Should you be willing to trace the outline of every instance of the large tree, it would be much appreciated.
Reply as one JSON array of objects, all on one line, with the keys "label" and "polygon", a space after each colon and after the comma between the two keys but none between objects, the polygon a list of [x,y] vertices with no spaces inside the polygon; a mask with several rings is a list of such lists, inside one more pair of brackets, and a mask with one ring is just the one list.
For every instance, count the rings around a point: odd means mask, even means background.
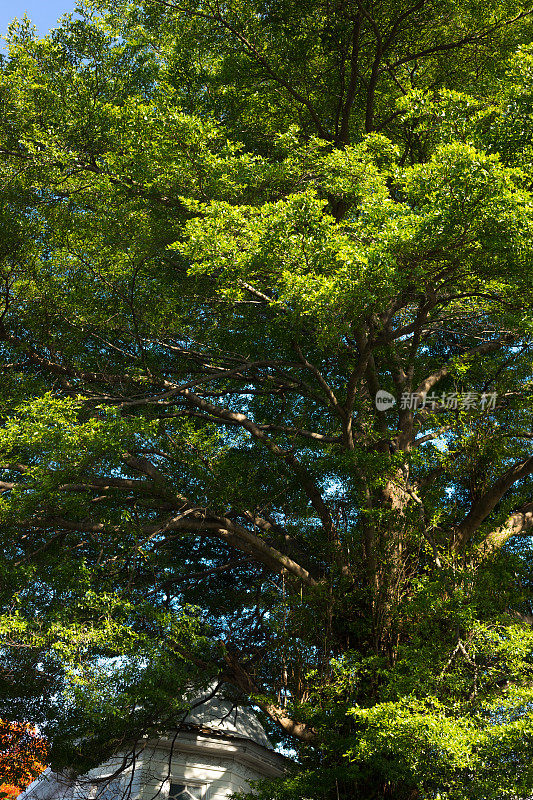
[{"label": "large tree", "polygon": [[147,2],[90,6],[40,41],[25,23],[13,27],[0,85],[2,426],[0,430],[3,639],[0,706],[1,716],[37,721],[49,738],[53,765],[83,770],[126,742],[178,725],[196,691],[215,681],[260,710],[270,730],[299,754],[299,772],[263,790],[269,798],[493,798],[522,796],[533,787],[533,611],[531,366],[533,219],[533,30],[529,5],[510,2],[272,2]]}]

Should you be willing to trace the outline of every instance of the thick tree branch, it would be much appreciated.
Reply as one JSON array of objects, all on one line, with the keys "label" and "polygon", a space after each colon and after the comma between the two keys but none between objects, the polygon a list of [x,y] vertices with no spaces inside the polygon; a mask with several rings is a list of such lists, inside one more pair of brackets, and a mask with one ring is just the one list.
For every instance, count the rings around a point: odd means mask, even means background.
[{"label": "thick tree branch", "polygon": [[525,460],[516,463],[503,475],[477,500],[464,520],[455,529],[454,534],[453,549],[458,550],[462,549],[491,512],[502,497],[515,483],[533,472],[533,456]]},{"label": "thick tree branch", "polygon": [[431,390],[441,379],[449,374],[457,362],[467,360],[472,357],[486,354],[494,351],[500,348],[505,344],[509,344],[516,340],[516,336],[511,334],[494,341],[489,341],[468,350],[457,356],[454,356],[449,362],[422,381],[414,391],[417,396],[421,397]]},{"label": "thick tree branch", "polygon": [[286,733],[302,742],[311,743],[316,739],[316,731],[305,724],[296,722],[288,716],[286,710],[264,699],[264,694],[236,657],[231,654],[227,653],[225,659],[230,679],[237,686],[248,696],[253,695],[256,704]]},{"label": "thick tree branch", "polygon": [[[244,552],[276,573],[285,572],[291,574],[308,586],[315,586],[317,582],[308,571],[288,556],[282,553],[243,527],[225,517],[221,518],[206,514],[205,511],[190,507],[177,514],[171,516],[160,522],[141,526],[140,534],[147,541],[153,537],[171,532],[191,532],[218,537],[234,548]],[[52,516],[44,518],[36,518],[21,526],[27,529],[60,529],[66,531],[77,531],[102,535],[118,534],[123,530],[123,526],[85,520],[77,521],[58,516]]]},{"label": "thick tree branch", "polygon": [[500,527],[491,532],[486,538],[480,548],[483,552],[490,553],[498,550],[502,547],[514,536],[521,535],[529,532],[533,526],[533,502],[528,502],[519,509],[511,514]]},{"label": "thick tree branch", "polygon": [[340,127],[337,138],[337,141],[340,146],[349,144],[350,138],[349,128],[351,111],[356,97],[356,92],[359,75],[359,61],[360,39],[362,16],[359,12],[354,22],[352,32],[350,64],[350,73],[348,85],[346,92],[346,98],[342,108]]}]

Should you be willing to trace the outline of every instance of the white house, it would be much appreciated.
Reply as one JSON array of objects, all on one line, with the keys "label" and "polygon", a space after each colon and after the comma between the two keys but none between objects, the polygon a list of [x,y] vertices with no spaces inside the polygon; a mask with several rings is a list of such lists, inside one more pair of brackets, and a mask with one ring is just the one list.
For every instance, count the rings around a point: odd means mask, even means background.
[{"label": "white house", "polygon": [[179,730],[159,739],[144,741],[133,763],[129,763],[118,778],[107,782],[104,777],[113,775],[124,760],[120,753],[98,768],[74,780],[47,770],[19,796],[20,800],[130,800],[226,800],[234,791],[250,789],[250,782],[261,778],[281,776],[288,770],[289,760],[275,751],[257,717],[248,708],[236,707],[229,701],[215,697],[204,701],[187,717]]}]

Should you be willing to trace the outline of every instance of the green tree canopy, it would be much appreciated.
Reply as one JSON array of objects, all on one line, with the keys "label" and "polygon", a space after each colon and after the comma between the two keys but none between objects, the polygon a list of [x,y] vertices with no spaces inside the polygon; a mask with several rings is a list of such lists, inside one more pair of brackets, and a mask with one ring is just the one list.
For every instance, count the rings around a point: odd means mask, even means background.
[{"label": "green tree canopy", "polygon": [[0,77],[0,209],[1,497],[2,655],[0,717],[33,720],[48,737],[53,766],[86,770],[124,742],[178,726],[198,690],[216,681],[259,709],[273,736],[298,752],[299,771],[262,789],[264,798],[411,800],[522,797],[533,789],[532,381],[533,131],[533,33],[530,7],[512,2],[291,2],[145,2],[89,5],[41,40],[26,22],[13,26]]}]

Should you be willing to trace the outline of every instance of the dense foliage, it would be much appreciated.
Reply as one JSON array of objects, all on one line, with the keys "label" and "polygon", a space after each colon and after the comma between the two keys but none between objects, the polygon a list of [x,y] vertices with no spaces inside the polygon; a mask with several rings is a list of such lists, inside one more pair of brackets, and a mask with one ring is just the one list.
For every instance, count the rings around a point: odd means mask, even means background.
[{"label": "dense foliage", "polygon": [[0,798],[8,798],[15,797],[34,780],[43,771],[47,756],[46,742],[30,724],[0,720],[0,781]]},{"label": "dense foliage", "polygon": [[0,713],[8,719],[33,719],[49,738],[53,766],[84,770],[127,741],[178,725],[197,689],[218,680],[260,710],[274,737],[296,751],[301,769],[262,790],[264,798],[407,800],[524,797],[533,789],[532,423],[533,87],[533,14],[526,3],[368,0],[122,2],[89,5],[41,40],[25,22],[13,26],[0,77],[0,165],[1,545],[3,667],[0,673]]}]

